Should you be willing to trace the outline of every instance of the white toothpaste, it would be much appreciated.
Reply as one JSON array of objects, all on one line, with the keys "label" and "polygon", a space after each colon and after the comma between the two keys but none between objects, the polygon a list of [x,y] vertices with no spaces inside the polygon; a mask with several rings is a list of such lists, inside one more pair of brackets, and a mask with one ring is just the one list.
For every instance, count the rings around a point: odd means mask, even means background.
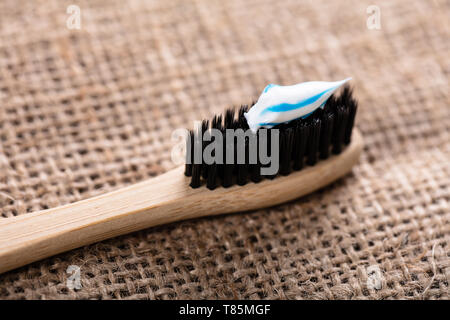
[{"label": "white toothpaste", "polygon": [[350,77],[344,80],[334,82],[316,81],[306,82],[288,86],[284,86],[269,84],[265,89],[254,106],[244,115],[251,130],[255,132],[261,127],[270,128],[278,124],[301,118],[305,118],[317,109],[324,106],[327,100],[338,88],[351,79]]}]

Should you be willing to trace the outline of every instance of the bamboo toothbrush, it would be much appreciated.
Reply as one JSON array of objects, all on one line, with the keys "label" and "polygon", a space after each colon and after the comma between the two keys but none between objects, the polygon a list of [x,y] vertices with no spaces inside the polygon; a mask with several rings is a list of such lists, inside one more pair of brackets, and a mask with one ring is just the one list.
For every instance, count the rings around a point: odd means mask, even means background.
[{"label": "bamboo toothbrush", "polygon": [[[314,91],[319,84],[295,89],[298,94],[307,91],[310,96],[306,106],[303,98],[298,102],[299,94],[290,96],[290,89],[271,85],[266,88],[257,103],[250,110],[242,106],[236,118],[232,110],[227,111],[223,120],[221,116],[215,117],[210,126],[206,120],[198,132],[191,131],[188,142],[188,160],[194,158],[196,137],[212,128],[218,129],[225,136],[226,129],[251,129],[259,140],[258,132],[265,127],[269,131],[279,129],[279,174],[264,179],[259,170],[264,166],[258,159],[257,163],[225,164],[188,163],[159,176],[134,185],[89,199],[55,208],[0,220],[0,273],[7,271],[56,254],[106,239],[150,227],[181,220],[213,215],[247,211],[272,206],[295,199],[321,188],[348,173],[359,158],[363,145],[362,137],[353,127],[357,106],[349,87],[345,87],[340,96],[331,95],[341,84],[325,83],[325,87],[335,86],[319,97]],[[263,109],[275,114],[269,116],[273,120],[287,115],[273,106],[287,106],[295,120],[285,119],[280,123],[272,122],[258,122],[263,111],[259,110],[257,116],[251,114],[252,110]],[[284,97],[289,95],[289,102],[279,103],[277,92]],[[246,141],[245,152],[249,153],[249,145]],[[202,142],[201,151],[207,146]]]}]

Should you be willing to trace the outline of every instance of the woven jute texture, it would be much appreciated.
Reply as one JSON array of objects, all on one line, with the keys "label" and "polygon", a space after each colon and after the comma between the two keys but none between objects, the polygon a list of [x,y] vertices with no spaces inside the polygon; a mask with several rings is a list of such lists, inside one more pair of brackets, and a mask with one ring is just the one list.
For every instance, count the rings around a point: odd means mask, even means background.
[{"label": "woven jute texture", "polygon": [[[193,120],[208,118],[230,106],[252,101],[268,83],[290,84],[311,80],[337,80],[352,76],[355,94],[360,103],[356,123],[366,140],[360,163],[346,177],[321,190],[296,201],[268,209],[187,221],[145,230],[78,249],[0,275],[0,299],[230,299],[448,299],[450,275],[450,186],[449,25],[450,7],[448,1],[258,1],[223,0],[203,1],[28,1],[8,0],[0,2],[0,214],[4,219],[81,200],[153,177],[175,167],[170,155],[174,142],[170,139],[174,129],[192,126]],[[75,4],[81,9],[81,29],[67,28],[67,6]],[[69,289],[70,265],[80,266],[81,289]],[[380,29],[368,28],[375,19],[377,7],[382,15]]]}]

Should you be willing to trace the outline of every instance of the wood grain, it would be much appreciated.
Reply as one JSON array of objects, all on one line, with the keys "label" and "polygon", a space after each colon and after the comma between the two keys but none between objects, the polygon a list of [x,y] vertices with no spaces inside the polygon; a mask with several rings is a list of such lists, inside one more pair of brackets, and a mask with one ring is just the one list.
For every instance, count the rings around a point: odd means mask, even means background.
[{"label": "wood grain", "polygon": [[272,180],[264,180],[259,183],[249,183],[244,186],[234,186],[230,188],[221,188],[211,191],[204,187],[193,189],[189,187],[189,179],[183,175],[184,167],[180,167],[155,178],[106,194],[60,207],[0,220],[0,273],[7,271],[62,252],[113,237],[146,228],[176,221],[204,216],[247,211],[271,206],[292,200],[321,188],[348,173],[357,161],[362,150],[363,139],[355,128],[351,144],[341,154],[319,162],[314,167],[309,167],[286,176],[280,176]]}]

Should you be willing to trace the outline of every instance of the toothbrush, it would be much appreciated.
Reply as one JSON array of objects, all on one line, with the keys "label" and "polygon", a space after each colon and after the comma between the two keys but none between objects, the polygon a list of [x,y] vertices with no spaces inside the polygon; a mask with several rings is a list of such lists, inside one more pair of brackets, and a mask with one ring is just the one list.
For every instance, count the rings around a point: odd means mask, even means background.
[{"label": "toothbrush", "polygon": [[[232,109],[226,111],[224,118],[216,116],[210,124],[205,120],[197,131],[191,131],[188,137],[188,160],[186,164],[159,176],[103,195],[55,208],[0,220],[0,273],[5,272],[62,252],[117,236],[154,226],[187,219],[237,212],[242,212],[277,205],[303,196],[323,187],[348,173],[359,158],[363,145],[362,136],[353,127],[357,106],[349,87],[344,87],[339,97],[330,94],[324,99],[309,99],[315,96],[316,89],[324,91],[323,85],[335,88],[337,83],[330,82],[326,84],[288,87],[290,104],[282,100],[286,98],[282,90],[272,91],[270,99],[260,99],[252,108],[242,107],[236,118]],[[195,155],[196,136],[214,128],[225,134],[226,129],[250,129],[260,142],[263,129],[273,132],[279,132],[279,165],[278,174],[272,174],[265,179],[260,169],[266,166],[258,158],[255,164],[247,161],[242,164],[191,162]],[[276,110],[278,114],[272,115],[271,125],[260,121],[261,112],[275,105],[279,105],[303,105],[288,114],[280,108],[272,108],[267,114]],[[273,85],[265,89],[263,95],[278,87]],[[204,151],[207,144],[201,142],[200,151]],[[249,152],[249,144],[245,142],[245,152]],[[302,103],[306,98],[310,103]],[[312,107],[305,109],[312,102]],[[337,88],[328,91],[333,93]],[[307,92],[301,88],[309,88]]]}]

